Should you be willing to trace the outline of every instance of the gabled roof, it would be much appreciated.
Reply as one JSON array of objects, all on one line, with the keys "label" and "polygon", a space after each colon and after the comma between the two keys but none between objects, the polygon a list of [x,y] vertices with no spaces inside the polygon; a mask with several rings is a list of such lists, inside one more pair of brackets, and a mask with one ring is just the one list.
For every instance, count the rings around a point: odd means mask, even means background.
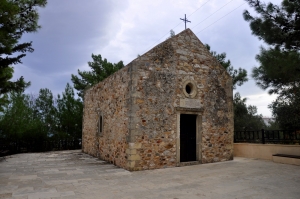
[{"label": "gabled roof", "polygon": [[[191,41],[192,39],[193,47],[190,48],[195,48],[195,45],[207,58],[205,59],[211,59],[214,64],[213,65],[221,70],[225,70],[224,71],[227,75],[231,77],[226,70],[218,61],[209,51],[206,47],[193,32],[193,31],[188,28],[168,39],[158,44],[142,55],[132,61],[137,61],[145,56],[150,53],[151,54],[157,57],[153,57],[153,60],[158,59],[159,59],[159,56],[173,56],[169,54],[173,51],[169,48],[174,48],[173,54],[176,53],[180,52],[180,49],[178,48],[179,42],[184,42],[184,38],[189,38]],[[158,52],[157,49],[159,48],[166,52]]]}]

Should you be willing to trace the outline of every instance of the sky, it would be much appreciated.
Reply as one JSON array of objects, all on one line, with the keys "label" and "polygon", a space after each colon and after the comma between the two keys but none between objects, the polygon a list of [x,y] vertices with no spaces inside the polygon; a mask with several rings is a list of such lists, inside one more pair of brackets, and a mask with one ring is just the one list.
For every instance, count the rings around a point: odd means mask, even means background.
[{"label": "sky", "polygon": [[[259,66],[254,57],[259,53],[260,46],[267,46],[251,33],[249,23],[244,20],[242,13],[247,9],[252,15],[257,16],[256,12],[243,0],[151,0],[146,1],[138,0],[59,0],[48,0],[46,7],[39,9],[41,29],[34,33],[27,34],[22,37],[21,42],[33,41],[34,53],[28,53],[26,57],[22,59],[22,64],[16,65],[13,80],[23,76],[25,80],[31,82],[31,86],[25,91],[36,96],[41,88],[48,88],[56,95],[62,93],[67,83],[72,85],[71,74],[78,74],[77,70],[90,70],[87,62],[92,61],[91,54],[100,54],[110,62],[116,63],[122,60],[125,65],[166,39],[170,34],[171,28],[177,34],[184,30],[184,22],[180,20],[185,14],[191,23],[187,23],[187,27],[195,33],[202,43],[211,45],[211,49],[219,53],[225,52],[234,68],[242,68],[247,70],[249,80],[233,92],[239,92],[243,98],[247,98],[247,105],[256,105],[258,113],[266,117],[272,117],[271,111],[267,107],[277,96],[270,96],[267,91],[257,87],[251,76],[252,67]],[[275,4],[280,4],[280,0],[271,0]]]}]

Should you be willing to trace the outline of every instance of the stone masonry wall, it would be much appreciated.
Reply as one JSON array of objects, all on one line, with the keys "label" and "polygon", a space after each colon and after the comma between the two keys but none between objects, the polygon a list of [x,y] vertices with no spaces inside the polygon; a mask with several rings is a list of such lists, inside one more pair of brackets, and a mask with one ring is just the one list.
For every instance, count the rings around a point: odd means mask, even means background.
[{"label": "stone masonry wall", "polygon": [[128,162],[128,167],[132,170],[152,169],[176,166],[176,143],[177,127],[176,108],[180,106],[180,100],[187,98],[183,92],[183,84],[186,80],[196,82],[197,88],[197,93],[194,99],[199,99],[203,108],[202,123],[202,141],[201,145],[202,157],[202,163],[216,162],[233,159],[233,116],[232,91],[231,78],[221,65],[213,58],[206,48],[192,32],[188,29],[157,46],[131,63],[133,81],[131,93],[132,100],[131,121],[129,128],[129,149],[127,150]]},{"label": "stone masonry wall", "polygon": [[179,106],[180,99],[184,98],[182,83],[186,78],[194,80],[197,85],[197,94],[195,98],[200,100],[204,109],[202,117],[202,141],[201,145],[202,157],[202,163],[208,163],[229,160],[233,160],[233,135],[234,131],[233,126],[233,110],[232,87],[232,79],[222,66],[212,56],[206,48],[192,32],[188,29],[185,34],[179,34],[178,37],[173,44],[177,50],[176,49],[178,84],[175,106]]},{"label": "stone masonry wall", "polygon": [[[94,156],[110,162],[122,167],[126,167],[127,160],[126,153],[128,146],[126,139],[128,135],[128,112],[129,86],[130,78],[128,70],[128,66],[115,73],[96,85],[86,91],[85,96],[84,103],[83,126],[83,151]],[[99,115],[101,112],[103,116],[103,133],[99,136],[98,129]]]},{"label": "stone masonry wall", "polygon": [[[131,97],[132,95],[132,116],[130,128],[130,136],[128,154],[128,161],[129,169],[134,170],[152,169],[172,166],[176,166],[176,137],[175,133],[176,125],[176,116],[173,104],[175,96],[176,77],[174,73],[164,71],[159,68],[160,64],[159,63],[155,69],[153,64],[148,65],[148,60],[146,56],[143,56],[131,63],[133,67],[133,86]],[[169,65],[167,66],[175,68],[173,67],[175,66]]]}]

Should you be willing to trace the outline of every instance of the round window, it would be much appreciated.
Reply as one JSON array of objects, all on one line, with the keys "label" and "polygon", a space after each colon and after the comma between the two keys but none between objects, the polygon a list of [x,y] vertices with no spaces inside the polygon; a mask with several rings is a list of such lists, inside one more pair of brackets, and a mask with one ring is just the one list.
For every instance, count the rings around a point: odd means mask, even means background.
[{"label": "round window", "polygon": [[190,83],[188,83],[185,88],[186,92],[189,94],[191,94],[193,87],[194,86]]},{"label": "round window", "polygon": [[183,87],[183,93],[184,93],[186,97],[192,98],[195,97],[197,93],[196,84],[193,80],[186,80],[185,82],[184,80]]}]

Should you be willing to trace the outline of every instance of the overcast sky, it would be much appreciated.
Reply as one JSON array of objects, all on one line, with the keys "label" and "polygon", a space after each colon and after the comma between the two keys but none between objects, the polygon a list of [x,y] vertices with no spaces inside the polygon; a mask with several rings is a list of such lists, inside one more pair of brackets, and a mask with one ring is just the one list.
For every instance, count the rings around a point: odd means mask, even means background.
[{"label": "overcast sky", "polygon": [[[39,23],[42,27],[38,32],[24,35],[22,41],[32,41],[35,51],[22,59],[23,63],[15,66],[14,79],[24,76],[26,81],[31,81],[32,85],[25,91],[28,93],[37,94],[41,88],[49,88],[55,96],[63,91],[67,82],[71,83],[71,74],[77,74],[77,70],[89,70],[87,62],[92,61],[91,54],[100,54],[110,62],[115,63],[123,59],[125,65],[131,61],[167,38],[171,29],[178,33],[184,30],[184,23],[178,18],[184,18],[184,13],[190,21],[187,25],[197,36],[202,42],[210,45],[211,49],[220,53],[225,52],[235,68],[242,67],[248,71],[249,81],[242,86],[237,88],[234,92],[240,92],[242,97],[247,97],[247,104],[256,105],[259,113],[270,118],[271,112],[267,107],[276,97],[270,95],[265,91],[256,86],[250,75],[253,67],[259,65],[255,60],[255,55],[259,53],[259,47],[264,44],[251,34],[249,23],[244,20],[242,14],[247,8],[253,15],[257,14],[242,0],[151,0],[74,0],[48,0],[47,6],[39,10],[40,16]],[[276,4],[280,4],[280,0],[272,0]]]}]

